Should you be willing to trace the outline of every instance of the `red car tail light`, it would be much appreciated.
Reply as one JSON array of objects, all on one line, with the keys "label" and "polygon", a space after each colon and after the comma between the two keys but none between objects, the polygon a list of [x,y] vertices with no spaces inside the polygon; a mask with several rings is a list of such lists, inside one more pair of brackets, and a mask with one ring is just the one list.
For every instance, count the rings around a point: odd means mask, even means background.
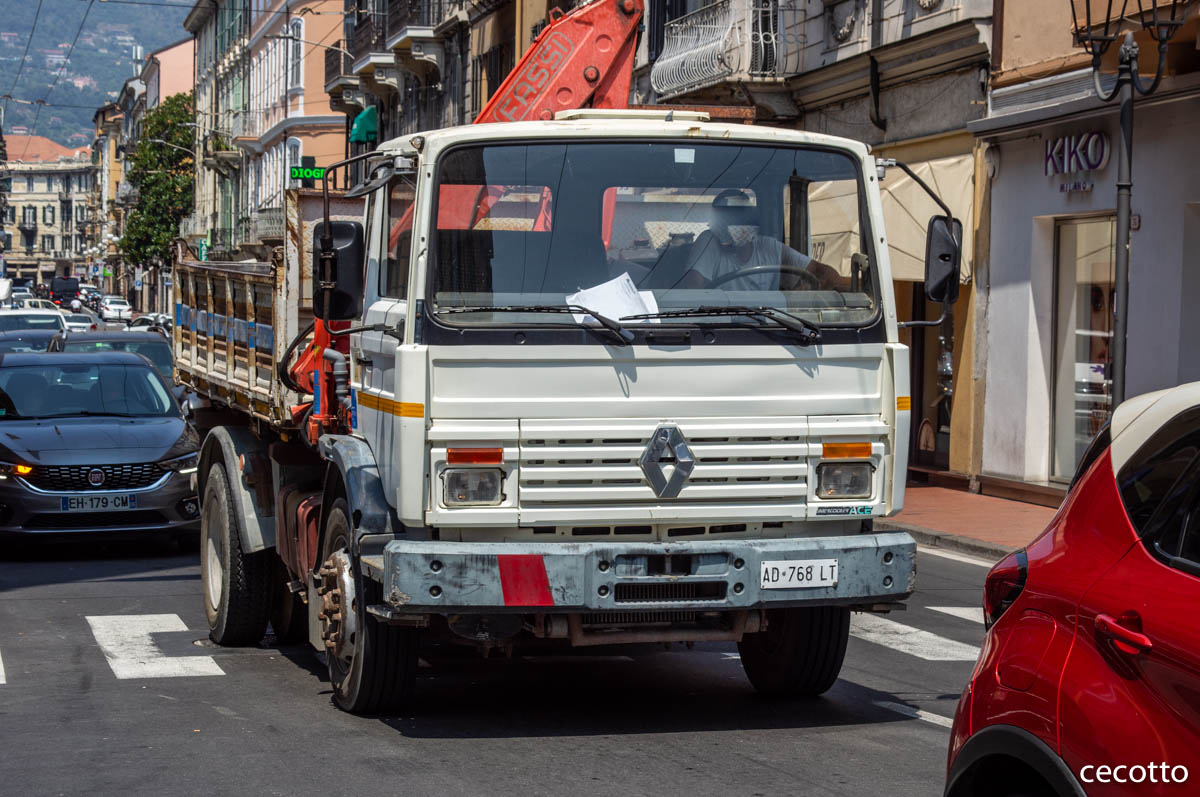
[{"label": "red car tail light", "polygon": [[1024,550],[1019,550],[1005,557],[990,570],[985,580],[983,595],[983,608],[986,628],[990,629],[1000,617],[1016,600],[1022,592],[1026,582],[1028,567],[1028,559]]}]

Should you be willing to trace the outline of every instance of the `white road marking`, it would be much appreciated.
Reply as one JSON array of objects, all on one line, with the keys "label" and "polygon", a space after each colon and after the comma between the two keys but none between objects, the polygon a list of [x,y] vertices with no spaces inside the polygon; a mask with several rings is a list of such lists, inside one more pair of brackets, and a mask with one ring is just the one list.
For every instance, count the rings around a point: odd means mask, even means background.
[{"label": "white road marking", "polygon": [[870,614],[853,614],[851,621],[851,635],[855,637],[930,661],[976,661],[979,652],[979,648]]},{"label": "white road marking", "polygon": [[6,684],[6,680],[5,671],[3,665],[3,661],[0,657],[0,685]]},{"label": "white road marking", "polygon": [[203,676],[224,675],[223,671],[210,656],[165,656],[152,640],[151,633],[188,631],[183,621],[176,614],[158,614],[153,615],[115,615],[86,617],[96,640],[103,651],[114,674],[119,679]]},{"label": "white road marking", "polygon": [[984,620],[982,607],[960,606],[929,606],[930,610],[949,615],[975,623],[982,624]]},{"label": "white road marking", "polygon": [[931,555],[951,560],[983,567],[990,568],[995,565],[998,560],[994,561],[982,558],[974,557],[958,553],[948,551],[935,547],[923,545],[918,545],[918,552]]},{"label": "white road marking", "polygon": [[910,706],[888,701],[874,701],[874,705],[909,717],[926,721],[945,728],[952,728],[953,719]]}]

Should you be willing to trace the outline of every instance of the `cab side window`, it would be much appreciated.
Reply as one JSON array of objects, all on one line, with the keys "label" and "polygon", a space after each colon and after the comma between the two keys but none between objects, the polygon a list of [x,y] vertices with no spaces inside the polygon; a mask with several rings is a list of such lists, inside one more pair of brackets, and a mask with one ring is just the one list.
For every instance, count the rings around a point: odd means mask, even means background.
[{"label": "cab side window", "polygon": [[398,177],[389,188],[388,219],[385,233],[387,237],[385,242],[387,254],[386,262],[380,273],[380,296],[402,300],[407,297],[408,278],[410,263],[415,192],[414,184],[406,177]]}]

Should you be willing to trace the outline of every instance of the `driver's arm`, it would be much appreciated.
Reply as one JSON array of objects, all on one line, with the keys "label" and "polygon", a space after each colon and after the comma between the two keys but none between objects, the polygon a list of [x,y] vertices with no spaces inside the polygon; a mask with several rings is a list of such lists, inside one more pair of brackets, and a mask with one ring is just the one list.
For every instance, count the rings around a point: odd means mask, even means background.
[{"label": "driver's arm", "polygon": [[[784,243],[782,249],[782,260],[784,264],[803,268],[815,277],[823,290],[834,290],[845,291],[850,289],[850,278],[841,276],[835,269],[828,265],[804,255]],[[805,288],[796,277],[792,277],[790,286],[784,287],[785,290],[801,290]],[[788,274],[782,274],[781,283],[789,282]]]}]

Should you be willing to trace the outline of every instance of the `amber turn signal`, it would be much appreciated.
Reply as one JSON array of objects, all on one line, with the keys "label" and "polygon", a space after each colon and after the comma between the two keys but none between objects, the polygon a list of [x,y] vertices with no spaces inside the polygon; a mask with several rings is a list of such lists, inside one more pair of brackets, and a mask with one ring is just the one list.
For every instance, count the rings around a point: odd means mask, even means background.
[{"label": "amber turn signal", "polygon": [[503,460],[503,448],[448,448],[447,453],[447,463],[453,465],[473,464],[478,465],[501,465]]},{"label": "amber turn signal", "polygon": [[857,442],[853,443],[824,443],[822,449],[822,458],[827,459],[861,459],[870,458],[872,453],[872,445],[868,442]]}]

